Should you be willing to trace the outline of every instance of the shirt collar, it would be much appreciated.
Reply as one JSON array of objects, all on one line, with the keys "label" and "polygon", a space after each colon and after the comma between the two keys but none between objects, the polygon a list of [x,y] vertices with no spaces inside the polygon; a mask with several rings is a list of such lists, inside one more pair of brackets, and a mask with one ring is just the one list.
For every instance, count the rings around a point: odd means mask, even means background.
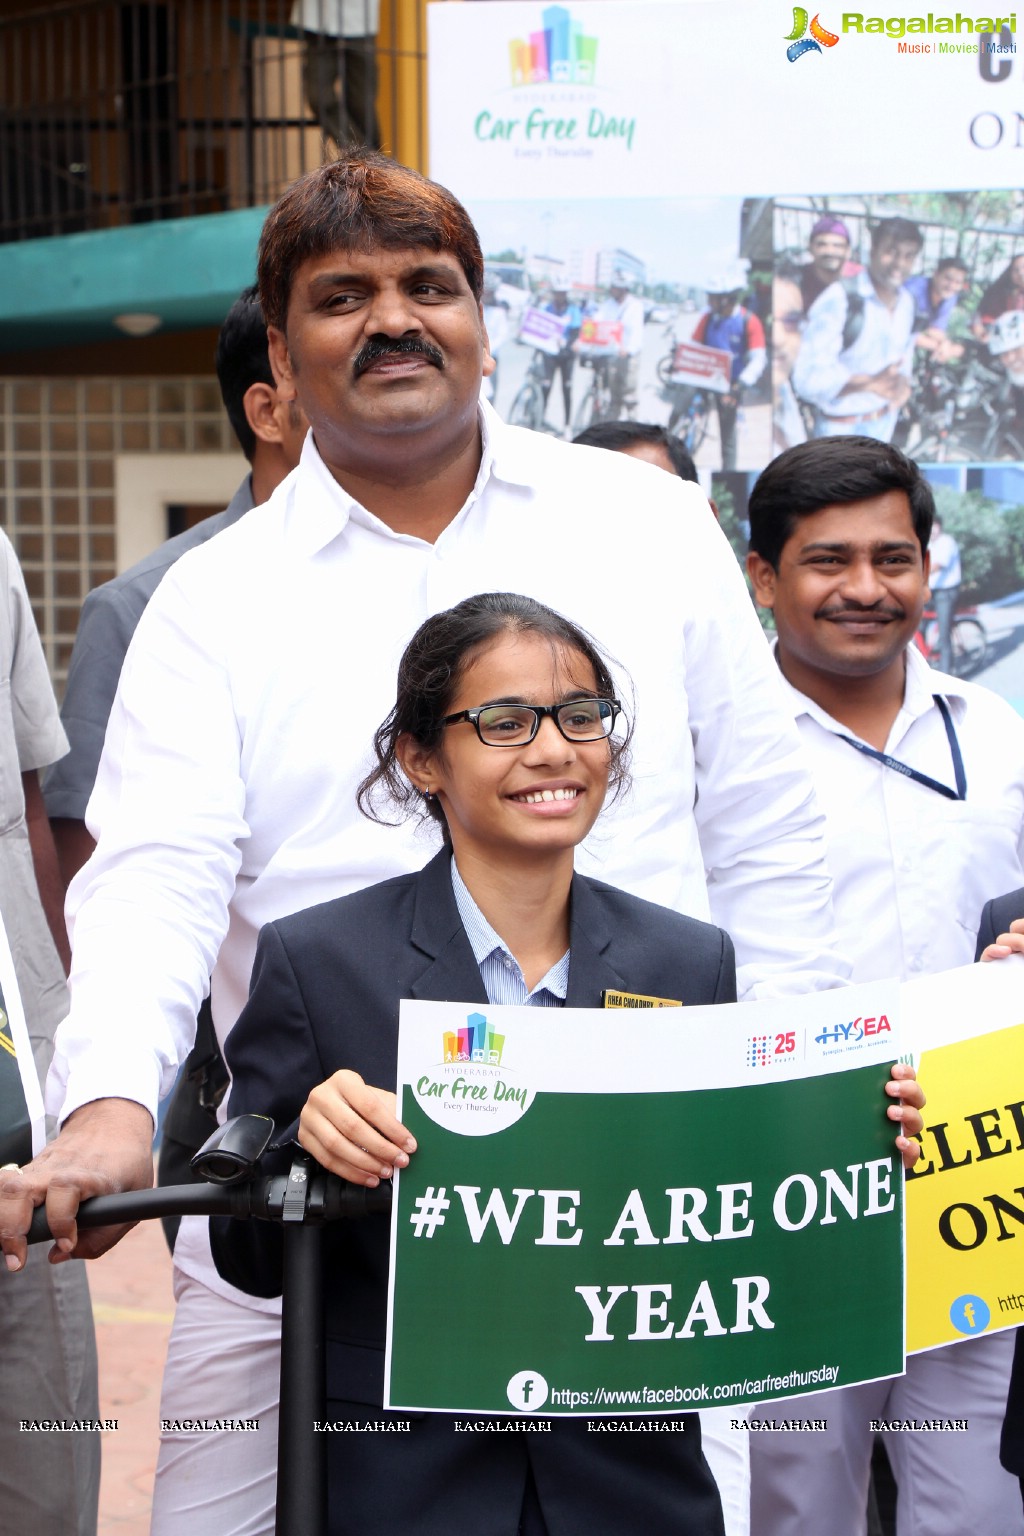
[{"label": "shirt collar", "polygon": [[[518,966],[514,956],[480,910],[462,878],[453,857],[451,864],[451,878],[457,909],[478,966],[496,952],[503,956],[507,956]],[[568,953],[553,966],[534,990],[544,989],[564,1001],[567,992],[568,972]]]},{"label": "shirt collar", "polygon": [[[285,480],[273,496],[291,497],[289,537],[300,556],[316,554],[343,531],[351,519],[380,532],[383,536],[406,541],[415,536],[396,534],[348,494],[331,473],[319,453],[311,430],[304,441],[298,474]],[[532,487],[538,478],[538,467],[532,439],[540,435],[507,426],[488,403],[481,399],[479,409],[482,445],[481,462],[473,489],[450,528],[470,513],[492,477],[517,486]]]},{"label": "shirt collar", "polygon": [[[911,644],[906,648],[906,676],[903,705],[900,712],[909,721],[919,718],[934,707],[934,695],[939,694],[949,702],[955,716],[960,716],[966,706],[966,692],[958,680],[931,668],[915,645]],[[815,720],[834,734],[850,734],[849,728],[836,720],[809,697],[796,688],[785,677],[780,670],[780,677],[795,719],[806,716]],[[776,635],[770,642],[772,652],[776,655],[778,642]]]}]

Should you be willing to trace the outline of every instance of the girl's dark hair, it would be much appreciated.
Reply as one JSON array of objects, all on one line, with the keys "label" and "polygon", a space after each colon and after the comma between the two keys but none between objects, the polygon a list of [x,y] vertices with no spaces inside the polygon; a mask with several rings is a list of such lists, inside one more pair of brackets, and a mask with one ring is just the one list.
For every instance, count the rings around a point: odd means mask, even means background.
[{"label": "girl's dark hair", "polygon": [[[528,597],[507,593],[489,593],[472,597],[425,621],[413,637],[399,662],[396,704],[373,736],[377,765],[358,787],[357,802],[364,815],[386,825],[386,818],[379,814],[378,801],[383,799],[398,808],[403,817],[422,809],[446,828],[444,814],[436,798],[424,799],[403,775],[396,754],[398,738],[407,732],[422,748],[437,749],[442,742],[444,717],[448,714],[464,673],[480,650],[504,635],[536,634],[550,641],[552,645],[578,653],[592,667],[599,697],[615,698],[616,692],[609,666],[591,638],[584,631],[553,610]],[[629,721],[624,737],[609,739],[611,758],[609,782],[615,798],[628,784],[629,745],[633,726]]]}]

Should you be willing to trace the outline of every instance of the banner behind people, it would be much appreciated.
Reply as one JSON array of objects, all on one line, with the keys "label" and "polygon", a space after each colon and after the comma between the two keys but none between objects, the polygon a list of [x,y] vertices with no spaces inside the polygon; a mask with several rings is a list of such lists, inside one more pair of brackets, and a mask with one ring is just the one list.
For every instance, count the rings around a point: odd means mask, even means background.
[{"label": "banner behind people", "polygon": [[[888,0],[861,12],[714,0],[582,0],[572,6],[497,2],[486,6],[430,6],[431,173],[466,201],[477,224],[502,324],[496,406],[511,421],[518,418],[537,344],[535,316],[559,289],[583,320],[567,389],[546,394],[544,428],[569,436],[613,410],[667,426],[686,442],[738,551],[745,542],[745,502],[751,478],[782,448],[813,434],[860,433],[894,441],[923,463],[940,491],[943,526],[961,546],[963,573],[951,639],[954,669],[1024,702],[1024,390],[1024,199],[1018,162],[1024,135],[1017,100],[1024,70],[1015,15],[933,10],[916,16]],[[624,325],[619,350],[635,384],[616,393],[605,379],[610,363],[587,345],[587,322]],[[927,619],[919,643],[935,664],[941,648],[937,622]],[[731,378],[721,378],[723,352],[732,355]]]}]

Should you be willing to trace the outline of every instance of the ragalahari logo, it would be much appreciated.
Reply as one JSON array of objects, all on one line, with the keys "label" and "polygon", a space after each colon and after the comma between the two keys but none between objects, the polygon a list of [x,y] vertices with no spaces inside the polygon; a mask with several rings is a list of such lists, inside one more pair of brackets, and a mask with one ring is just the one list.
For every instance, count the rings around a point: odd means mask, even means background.
[{"label": "ragalahari logo", "polygon": [[804,7],[795,6],[793,10],[794,21],[792,31],[785,37],[790,44],[786,51],[787,57],[791,63],[811,51],[821,52],[823,48],[831,48],[837,44],[840,38],[823,27],[817,14],[808,24],[808,12]]},{"label": "ragalahari logo", "polygon": [[568,9],[559,5],[550,5],[542,11],[543,30],[529,33],[526,40],[516,39],[509,42],[511,79],[513,87],[544,84],[565,84],[594,85],[596,69],[597,38],[584,33],[584,24],[572,17]]},{"label": "ragalahari logo", "polygon": [[443,1035],[443,1060],[445,1064],[471,1062],[495,1067],[500,1066],[506,1036],[494,1032],[484,1015],[480,1013],[471,1013],[467,1018],[466,1026],[457,1030],[445,1031]]}]

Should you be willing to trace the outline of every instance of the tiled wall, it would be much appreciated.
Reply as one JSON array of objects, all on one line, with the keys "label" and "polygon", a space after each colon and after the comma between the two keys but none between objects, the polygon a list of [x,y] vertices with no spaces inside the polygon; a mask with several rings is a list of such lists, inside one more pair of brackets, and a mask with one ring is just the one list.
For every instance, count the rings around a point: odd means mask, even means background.
[{"label": "tiled wall", "polygon": [[228,452],[237,448],[214,377],[174,377],[168,378],[8,379],[0,382],[0,491],[3,525],[19,556],[58,695],[62,690],[82,602],[89,589],[115,575],[117,560],[114,495],[114,466],[117,453]]}]

